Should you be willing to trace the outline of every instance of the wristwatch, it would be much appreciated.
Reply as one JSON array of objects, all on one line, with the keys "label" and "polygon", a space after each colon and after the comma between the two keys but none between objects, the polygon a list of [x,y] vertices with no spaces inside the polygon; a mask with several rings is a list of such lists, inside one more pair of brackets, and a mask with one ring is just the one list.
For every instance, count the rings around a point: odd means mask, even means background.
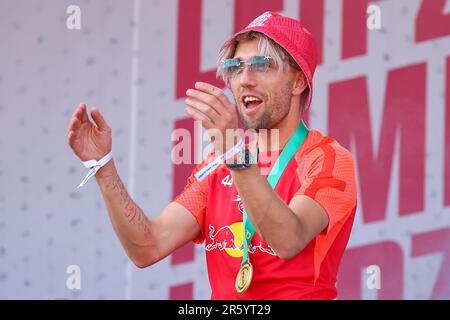
[{"label": "wristwatch", "polygon": [[236,155],[236,162],[234,163],[226,163],[226,166],[231,170],[240,170],[248,168],[253,164],[252,161],[250,152],[248,148],[244,146],[243,147],[240,152],[239,151]]}]

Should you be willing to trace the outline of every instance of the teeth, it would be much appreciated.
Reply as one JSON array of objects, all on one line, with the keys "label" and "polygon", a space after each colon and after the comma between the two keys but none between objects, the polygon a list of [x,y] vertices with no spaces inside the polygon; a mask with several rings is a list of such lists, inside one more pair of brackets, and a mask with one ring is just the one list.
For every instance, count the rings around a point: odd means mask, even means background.
[{"label": "teeth", "polygon": [[255,97],[248,96],[244,98],[244,103],[246,103],[254,101],[259,101],[261,100]]}]

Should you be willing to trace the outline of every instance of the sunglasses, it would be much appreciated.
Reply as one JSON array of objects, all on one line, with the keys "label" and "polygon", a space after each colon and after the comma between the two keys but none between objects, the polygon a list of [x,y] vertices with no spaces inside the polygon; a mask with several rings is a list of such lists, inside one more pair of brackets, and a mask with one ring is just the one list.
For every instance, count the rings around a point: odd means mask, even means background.
[{"label": "sunglasses", "polygon": [[227,80],[237,77],[244,69],[245,65],[249,65],[250,71],[258,73],[263,73],[267,71],[270,65],[270,60],[273,60],[273,58],[269,56],[261,55],[251,57],[248,61],[241,61],[239,58],[225,59],[222,62],[222,67],[224,78]]}]

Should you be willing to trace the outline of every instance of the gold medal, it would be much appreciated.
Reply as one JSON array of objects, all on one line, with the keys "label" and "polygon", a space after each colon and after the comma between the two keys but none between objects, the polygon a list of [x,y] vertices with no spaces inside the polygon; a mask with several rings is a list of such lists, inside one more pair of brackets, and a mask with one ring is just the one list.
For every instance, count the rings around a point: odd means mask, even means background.
[{"label": "gold medal", "polygon": [[253,269],[251,264],[249,261],[242,265],[237,275],[235,284],[236,290],[239,294],[243,294],[249,287],[251,283],[253,274]]}]

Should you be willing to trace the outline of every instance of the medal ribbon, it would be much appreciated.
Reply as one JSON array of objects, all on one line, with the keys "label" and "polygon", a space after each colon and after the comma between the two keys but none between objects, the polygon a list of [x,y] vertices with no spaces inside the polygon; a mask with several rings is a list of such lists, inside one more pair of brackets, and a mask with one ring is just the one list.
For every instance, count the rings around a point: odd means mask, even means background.
[{"label": "medal ribbon", "polygon": [[[272,188],[274,190],[284,171],[287,165],[300,147],[308,134],[309,130],[302,120],[296,130],[289,140],[273,166],[267,178],[267,180]],[[247,263],[249,259],[249,254],[248,249],[255,233],[255,229],[250,220],[244,207],[243,214],[244,236],[243,243],[244,241],[244,254],[241,266]],[[256,161],[258,152],[255,153]]]}]

